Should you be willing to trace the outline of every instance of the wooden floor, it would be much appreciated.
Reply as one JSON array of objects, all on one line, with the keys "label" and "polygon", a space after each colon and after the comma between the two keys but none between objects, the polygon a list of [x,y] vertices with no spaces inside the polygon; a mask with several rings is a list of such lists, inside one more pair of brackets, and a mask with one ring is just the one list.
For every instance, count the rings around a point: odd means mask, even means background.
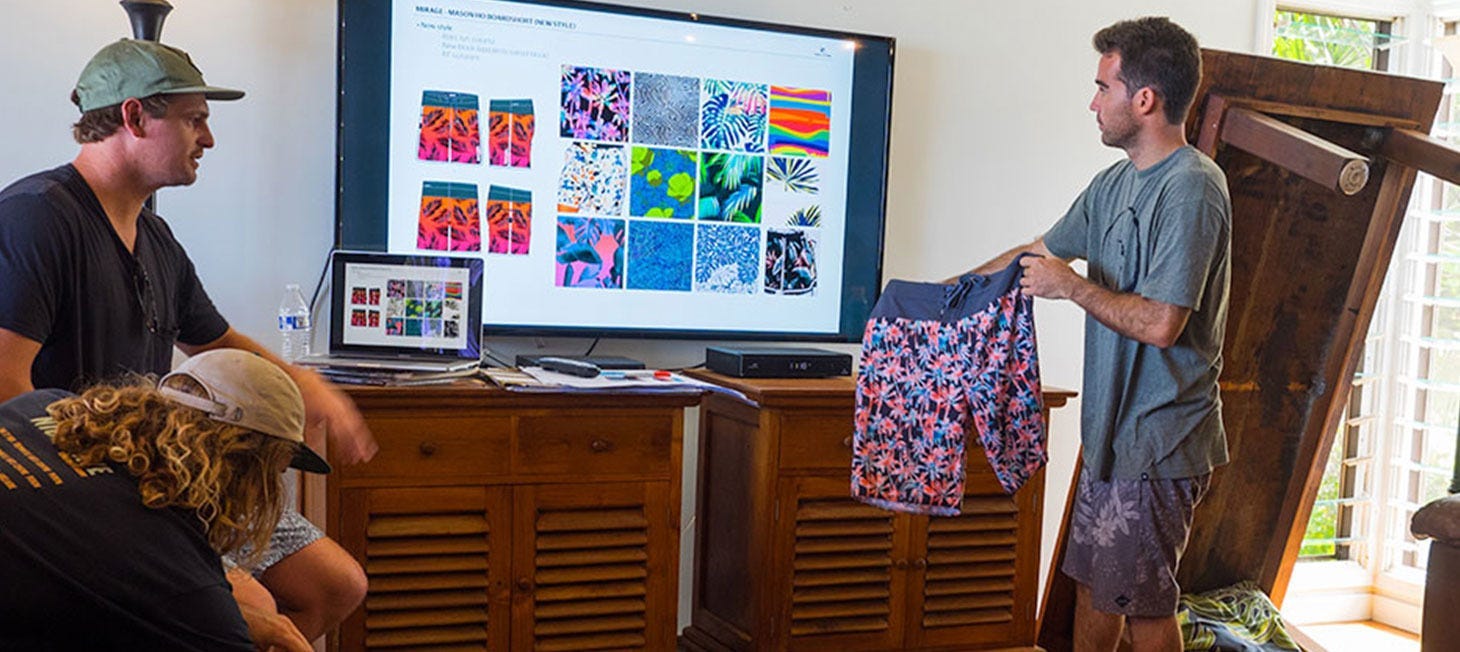
[{"label": "wooden floor", "polygon": [[1364,622],[1302,626],[1302,632],[1324,647],[1329,652],[1418,652],[1420,648],[1419,638],[1408,632],[1372,622]]}]

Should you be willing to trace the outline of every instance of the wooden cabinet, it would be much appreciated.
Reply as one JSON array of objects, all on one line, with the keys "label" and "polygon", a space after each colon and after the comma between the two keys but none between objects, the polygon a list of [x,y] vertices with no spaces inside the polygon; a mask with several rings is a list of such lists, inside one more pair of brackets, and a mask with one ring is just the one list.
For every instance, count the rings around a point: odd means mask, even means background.
[{"label": "wooden cabinet", "polygon": [[683,409],[699,400],[698,395],[519,395],[471,386],[443,388],[362,389],[351,392],[380,444],[380,453],[369,463],[344,468],[310,486],[307,496],[323,496],[326,530],[362,563],[370,580],[365,604],[342,625],[331,648],[345,650],[503,650],[674,649]]},{"label": "wooden cabinet", "polygon": [[[707,395],[701,407],[695,573],[692,621],[681,642],[689,650],[809,650],[992,649],[1032,647],[1035,636],[1035,609],[1044,478],[1042,470],[1012,497],[1002,492],[980,448],[970,447],[964,506],[960,516],[945,518],[896,513],[867,506],[849,497],[853,381],[849,378],[817,380],[735,379],[698,371],[695,376],[732,387],[744,393],[753,404],[721,394]],[[1046,408],[1062,406],[1074,393],[1046,390]]]}]

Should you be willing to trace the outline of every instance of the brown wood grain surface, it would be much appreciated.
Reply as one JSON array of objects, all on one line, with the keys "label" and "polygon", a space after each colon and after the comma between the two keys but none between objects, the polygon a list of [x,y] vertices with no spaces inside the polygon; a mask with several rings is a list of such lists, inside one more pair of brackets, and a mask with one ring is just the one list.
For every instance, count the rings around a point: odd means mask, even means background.
[{"label": "brown wood grain surface", "polygon": [[331,641],[332,649],[458,649],[525,650],[626,648],[667,651],[675,648],[683,408],[698,402],[700,395],[576,394],[516,394],[465,383],[447,387],[350,389],[382,447],[375,460],[332,473],[323,486],[326,531],[363,564],[370,584],[363,607],[345,621]]}]

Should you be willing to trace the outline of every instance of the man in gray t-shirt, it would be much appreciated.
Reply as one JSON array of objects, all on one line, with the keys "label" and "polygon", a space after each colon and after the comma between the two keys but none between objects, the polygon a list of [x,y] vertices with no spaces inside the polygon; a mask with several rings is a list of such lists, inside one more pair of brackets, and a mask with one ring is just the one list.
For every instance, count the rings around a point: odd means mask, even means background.
[{"label": "man in gray t-shirt", "polygon": [[[1225,177],[1213,161],[1186,143],[1183,123],[1200,79],[1200,52],[1194,37],[1164,17],[1118,22],[1096,33],[1092,43],[1101,55],[1092,105],[1104,144],[1124,150],[1128,158],[1100,172],[1064,215],[1041,239],[1009,251],[974,271],[984,274],[1002,268],[1022,252],[1041,255],[1024,258],[1023,292],[1037,297],[1072,300],[1087,312],[1082,420],[1083,469],[1078,482],[1063,571],[1077,581],[1076,650],[1113,650],[1123,626],[1129,625],[1135,650],[1181,650],[1180,630],[1174,617],[1179,590],[1174,579],[1196,506],[1208,486],[1212,469],[1228,461],[1217,379],[1221,371],[1230,273],[1230,204]],[[1067,262],[1078,257],[1088,262],[1088,279],[1073,271]]]}]

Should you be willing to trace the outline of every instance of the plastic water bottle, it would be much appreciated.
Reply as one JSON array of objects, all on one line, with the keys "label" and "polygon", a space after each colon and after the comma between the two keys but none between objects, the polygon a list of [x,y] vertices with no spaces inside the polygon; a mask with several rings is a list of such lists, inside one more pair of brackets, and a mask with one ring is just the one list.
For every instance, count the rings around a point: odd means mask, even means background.
[{"label": "plastic water bottle", "polygon": [[285,361],[292,362],[309,355],[312,337],[312,325],[309,309],[298,284],[287,284],[278,312],[278,325],[281,336],[280,354]]}]

